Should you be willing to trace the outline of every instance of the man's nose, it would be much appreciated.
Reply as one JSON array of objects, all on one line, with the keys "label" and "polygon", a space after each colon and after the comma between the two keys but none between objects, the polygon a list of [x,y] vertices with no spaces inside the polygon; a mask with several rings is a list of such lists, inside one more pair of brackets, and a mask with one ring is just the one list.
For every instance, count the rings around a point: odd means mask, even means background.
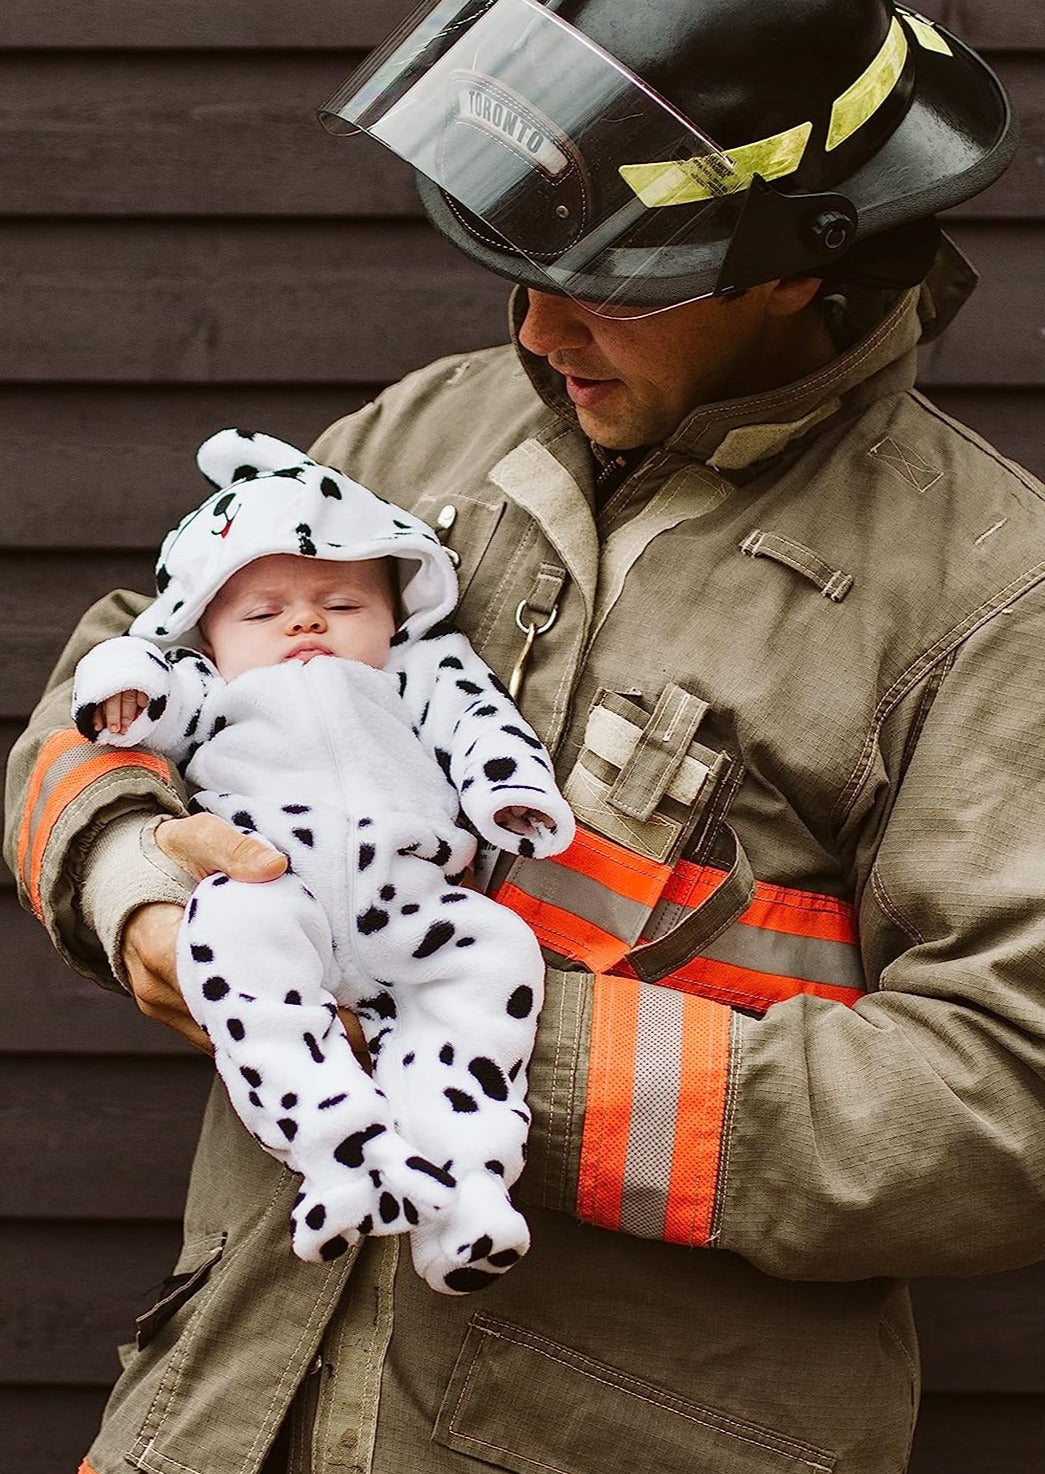
[{"label": "man's nose", "polygon": [[519,340],[523,347],[538,356],[545,357],[555,352],[583,347],[591,340],[591,333],[583,309],[569,298],[527,289],[528,309],[519,331]]}]

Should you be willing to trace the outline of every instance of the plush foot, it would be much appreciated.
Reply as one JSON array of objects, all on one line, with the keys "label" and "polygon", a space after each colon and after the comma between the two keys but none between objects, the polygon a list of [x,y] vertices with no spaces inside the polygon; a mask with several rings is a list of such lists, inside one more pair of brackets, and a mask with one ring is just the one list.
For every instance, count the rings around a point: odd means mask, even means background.
[{"label": "plush foot", "polygon": [[297,1257],[314,1263],[338,1258],[364,1234],[380,1236],[408,1231],[437,1215],[456,1199],[455,1182],[448,1172],[425,1159],[397,1134],[383,1128],[361,1143],[362,1132],[345,1139],[333,1152],[336,1168],[328,1164],[321,1177],[306,1176],[291,1218],[292,1246]]},{"label": "plush foot", "polygon": [[501,1276],[527,1252],[531,1239],[525,1219],[510,1203],[502,1178],[484,1170],[470,1173],[462,1178],[452,1204],[436,1216],[411,1230],[411,1250],[415,1269],[431,1288],[445,1294],[462,1294],[481,1289]]}]

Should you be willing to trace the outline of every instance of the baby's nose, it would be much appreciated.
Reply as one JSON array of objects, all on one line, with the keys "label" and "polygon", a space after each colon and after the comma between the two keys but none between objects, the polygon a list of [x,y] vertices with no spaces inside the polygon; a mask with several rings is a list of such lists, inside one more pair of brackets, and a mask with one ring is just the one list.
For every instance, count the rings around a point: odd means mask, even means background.
[{"label": "baby's nose", "polygon": [[325,619],[321,610],[310,606],[302,606],[290,612],[290,627],[294,632],[303,630],[314,631],[325,628]]}]

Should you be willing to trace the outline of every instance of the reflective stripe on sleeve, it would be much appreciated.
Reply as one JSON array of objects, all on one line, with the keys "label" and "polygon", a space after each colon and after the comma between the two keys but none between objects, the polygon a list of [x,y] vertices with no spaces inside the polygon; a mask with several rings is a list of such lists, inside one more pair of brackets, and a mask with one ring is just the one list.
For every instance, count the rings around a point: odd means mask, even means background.
[{"label": "reflective stripe on sleeve", "polygon": [[[729,929],[665,981],[673,987],[700,993],[721,1002],[757,1012],[800,992],[852,1005],[866,990],[852,906],[836,898],[758,881],[751,905]],[[677,866],[664,891],[662,905],[669,919],[675,907],[697,907],[721,883],[722,871],[684,861]]]},{"label": "reflective stripe on sleeve", "polygon": [[43,860],[51,834],[64,811],[92,784],[109,773],[128,768],[146,769],[165,782],[171,781],[170,767],[164,760],[146,752],[96,747],[71,728],[54,733],[42,746],[30,782],[19,835],[18,867],[34,913],[41,919],[43,910],[40,889]]},{"label": "reflective stripe on sleeve", "polygon": [[578,1188],[578,1215],[612,1230],[694,1246],[708,1243],[711,1234],[729,1076],[731,1016],[728,1008],[698,997],[619,976],[596,977],[587,1097]]}]

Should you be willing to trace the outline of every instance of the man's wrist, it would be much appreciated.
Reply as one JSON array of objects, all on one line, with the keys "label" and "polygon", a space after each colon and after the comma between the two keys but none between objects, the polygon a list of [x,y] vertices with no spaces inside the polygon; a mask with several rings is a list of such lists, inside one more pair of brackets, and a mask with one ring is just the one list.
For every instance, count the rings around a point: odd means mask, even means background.
[{"label": "man's wrist", "polygon": [[164,854],[156,844],[155,829],[167,815],[147,815],[137,812],[120,816],[102,828],[85,855],[79,898],[84,924],[96,935],[121,986],[129,991],[127,974],[122,955],[125,928],[132,915],[143,906],[158,901],[185,906],[196,882]]}]

